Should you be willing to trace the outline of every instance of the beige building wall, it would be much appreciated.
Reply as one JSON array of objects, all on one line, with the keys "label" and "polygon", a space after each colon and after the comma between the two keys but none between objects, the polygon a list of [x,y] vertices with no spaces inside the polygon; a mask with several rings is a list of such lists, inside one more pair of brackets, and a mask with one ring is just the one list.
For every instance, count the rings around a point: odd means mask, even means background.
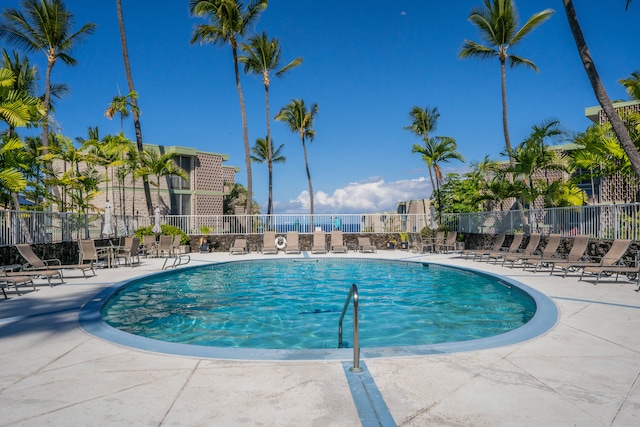
[{"label": "beige building wall", "polygon": [[[150,185],[153,207],[160,207],[162,215],[188,211],[192,215],[222,215],[223,209],[223,196],[229,191],[224,182],[235,182],[235,174],[240,168],[223,165],[224,161],[228,160],[228,155],[201,151],[191,148],[158,146],[145,143],[145,148],[158,150],[162,153],[174,152],[181,157],[174,160],[180,161],[189,174],[189,179],[186,183],[178,177],[160,177],[160,186]],[[92,202],[99,210],[103,210],[108,199],[112,210],[115,215],[148,215],[142,177],[134,180],[131,175],[127,176],[123,185],[117,182],[116,171],[109,168],[109,182],[100,184],[100,192]],[[59,162],[55,162],[58,170],[64,166]],[[149,181],[155,183],[157,178],[151,175]],[[99,167],[98,171],[104,176],[104,167]]]}]

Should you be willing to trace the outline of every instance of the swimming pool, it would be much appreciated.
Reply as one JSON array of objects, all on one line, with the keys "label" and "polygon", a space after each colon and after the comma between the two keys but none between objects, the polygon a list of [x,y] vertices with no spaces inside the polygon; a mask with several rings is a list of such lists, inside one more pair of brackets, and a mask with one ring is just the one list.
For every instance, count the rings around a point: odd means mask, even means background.
[{"label": "swimming pool", "polygon": [[[430,263],[353,259],[290,259],[228,262],[136,279],[94,299],[93,305],[101,310],[104,321],[117,329],[113,329],[91,316],[83,323],[90,329],[99,329],[102,335],[118,335],[120,339],[158,351],[158,347],[169,348],[169,352],[183,354],[191,349],[199,353],[222,353],[224,357],[240,358],[233,349],[240,350],[250,358],[286,358],[333,357],[341,351],[337,349],[337,322],[350,285],[356,282],[360,291],[360,345],[363,357],[393,353],[446,351],[445,347],[465,348],[472,342],[480,346],[507,339],[525,339],[531,331],[540,329],[540,311],[547,312],[549,305],[534,291],[488,274]],[[345,338],[349,341],[353,317],[350,311],[344,321]],[[556,322],[545,315],[546,329]],[[537,326],[530,325],[538,316]]]}]

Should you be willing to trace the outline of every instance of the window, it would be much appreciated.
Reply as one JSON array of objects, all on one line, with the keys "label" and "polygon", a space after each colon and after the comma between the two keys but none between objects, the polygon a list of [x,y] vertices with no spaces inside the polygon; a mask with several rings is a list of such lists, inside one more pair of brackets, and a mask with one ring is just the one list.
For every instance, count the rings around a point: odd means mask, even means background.
[{"label": "window", "polygon": [[191,215],[191,195],[187,194],[171,194],[171,215]]},{"label": "window", "polygon": [[178,189],[189,190],[190,188],[191,165],[192,157],[180,155],[173,158],[176,165],[184,169],[187,174],[188,179],[185,180],[177,176],[171,176],[171,189]]}]

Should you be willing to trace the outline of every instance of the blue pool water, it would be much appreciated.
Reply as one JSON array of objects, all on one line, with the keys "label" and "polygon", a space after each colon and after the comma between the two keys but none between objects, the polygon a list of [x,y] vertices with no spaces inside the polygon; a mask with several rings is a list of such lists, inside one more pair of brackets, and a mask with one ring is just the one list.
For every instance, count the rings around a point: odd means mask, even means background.
[{"label": "blue pool water", "polygon": [[[339,317],[351,284],[357,284],[360,298],[360,347],[412,346],[472,340],[494,336],[516,329],[528,322],[535,314],[536,304],[533,298],[520,289],[489,275],[432,264],[344,258],[340,259],[256,260],[215,264],[133,281],[113,295],[102,308],[101,315],[106,323],[125,332],[166,342],[222,347],[268,349],[325,349],[337,347],[337,328]],[[351,344],[353,318],[351,306],[344,322],[346,347]]]}]

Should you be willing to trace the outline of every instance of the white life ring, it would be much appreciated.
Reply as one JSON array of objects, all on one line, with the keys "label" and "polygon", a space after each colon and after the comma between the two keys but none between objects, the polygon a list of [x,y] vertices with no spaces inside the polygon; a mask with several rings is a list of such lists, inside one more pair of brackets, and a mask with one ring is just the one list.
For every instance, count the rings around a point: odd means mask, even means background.
[{"label": "white life ring", "polygon": [[278,236],[276,239],[275,245],[277,249],[281,250],[285,248],[287,243],[286,238],[283,236]]}]

